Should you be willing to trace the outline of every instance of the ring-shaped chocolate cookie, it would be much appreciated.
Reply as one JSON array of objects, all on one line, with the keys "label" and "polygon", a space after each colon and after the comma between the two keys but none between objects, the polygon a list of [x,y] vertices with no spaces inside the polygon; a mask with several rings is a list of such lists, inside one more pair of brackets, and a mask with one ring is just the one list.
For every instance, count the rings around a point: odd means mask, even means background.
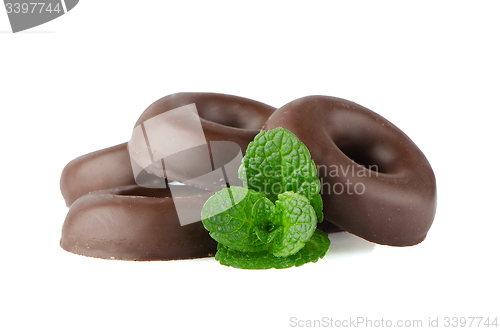
[{"label": "ring-shaped chocolate cookie", "polygon": [[397,246],[405,246],[417,244],[424,240],[434,219],[436,208],[436,183],[434,174],[426,157],[407,135],[383,117],[364,107],[349,101],[329,96],[308,96],[289,103],[274,112],[265,124],[264,129],[268,130],[278,127],[282,127],[292,132],[307,146],[318,169],[318,174],[321,179],[325,218],[344,230],[376,243]]},{"label": "ring-shaped chocolate cookie", "polygon": [[[197,198],[204,202],[208,197],[203,190],[185,186],[178,188],[177,193],[177,200],[175,204],[169,189],[151,189],[133,185],[106,190],[96,191],[85,195],[76,200],[69,210],[63,226],[60,244],[62,248],[70,252],[82,255],[107,259],[128,260],[163,260],[184,259],[205,257],[215,255],[217,243],[211,238],[201,222],[184,225],[180,224],[176,211],[176,204],[183,203],[192,204]],[[179,197],[179,188],[182,192],[183,197]]]},{"label": "ring-shaped chocolate cookie", "polygon": [[[245,98],[228,95],[212,93],[177,93],[159,99],[145,110],[134,127],[139,126],[149,119],[173,109],[191,104],[195,104],[198,110],[202,127],[207,141],[230,141],[239,145],[243,153],[250,142],[262,127],[275,108],[259,102]],[[62,173],[60,183],[61,191],[68,207],[80,197],[90,192],[137,184],[132,168],[140,166],[130,157],[128,147],[131,146],[130,151],[133,155],[144,155],[134,149],[133,138],[130,144],[125,143],[87,154],[79,157],[67,164]],[[160,168],[153,168],[152,173],[163,178],[163,174]],[[197,160],[185,158],[188,166],[197,165]],[[172,175],[172,180],[180,180],[179,176]],[[146,168],[147,160],[139,159]],[[183,169],[183,166],[178,164],[178,168]],[[174,143],[166,141],[166,145]],[[153,176],[147,180],[155,180]]]},{"label": "ring-shaped chocolate cookie", "polygon": [[[212,141],[228,141],[236,144],[243,155],[248,145],[259,132],[270,115],[274,112],[275,108],[259,102],[241,97],[212,93],[178,93],[161,98],[148,107],[140,117],[135,125],[134,132],[129,142],[129,151],[132,159],[141,169],[158,177],[163,177],[176,181],[182,181],[202,175],[211,170],[209,166],[208,144]],[[219,156],[219,162],[225,164],[234,158],[234,148]]]}]

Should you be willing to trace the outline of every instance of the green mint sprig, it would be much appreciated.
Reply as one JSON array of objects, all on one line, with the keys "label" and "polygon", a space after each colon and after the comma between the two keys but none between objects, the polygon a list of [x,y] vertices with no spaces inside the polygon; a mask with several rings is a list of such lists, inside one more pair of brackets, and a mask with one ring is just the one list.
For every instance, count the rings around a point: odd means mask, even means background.
[{"label": "green mint sprig", "polygon": [[286,268],[316,261],[325,256],[331,244],[326,233],[316,229],[316,224],[323,220],[322,201],[319,193],[320,185],[315,166],[307,149],[293,133],[282,128],[277,128],[269,131],[263,131],[250,143],[238,173],[245,187],[234,186],[221,190],[207,200],[202,210],[201,217],[204,226],[218,243],[218,251],[215,257],[221,264],[246,269]]}]

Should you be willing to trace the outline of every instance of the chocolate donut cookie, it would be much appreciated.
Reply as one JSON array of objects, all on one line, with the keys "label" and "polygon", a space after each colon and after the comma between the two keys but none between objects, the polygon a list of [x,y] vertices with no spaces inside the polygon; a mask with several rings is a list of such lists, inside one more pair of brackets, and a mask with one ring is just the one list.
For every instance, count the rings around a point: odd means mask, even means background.
[{"label": "chocolate donut cookie", "polygon": [[[133,136],[130,143],[125,143],[87,154],[79,157],[67,164],[62,173],[60,183],[61,191],[68,207],[79,197],[94,191],[114,188],[127,185],[133,185],[139,182],[149,187],[165,187],[163,168],[156,163],[152,165],[147,164],[150,160],[144,158],[144,150],[136,141],[137,136]],[[149,119],[173,109],[191,104],[195,104],[201,119],[201,126],[207,141],[228,141],[236,143],[244,153],[248,144],[262,127],[275,108],[253,100],[235,96],[212,93],[178,93],[161,98],[146,109],[139,119],[135,127],[141,129],[141,124]],[[181,173],[188,173],[194,176],[207,171],[206,164],[198,162],[196,158],[200,156],[199,150],[195,148],[176,155],[171,161]],[[158,130],[149,130],[150,139],[162,133]],[[231,149],[220,162],[227,161],[235,152]],[[175,143],[167,140],[164,145],[159,146],[167,149]],[[174,172],[172,180],[185,179],[186,176],[177,176]],[[135,162],[136,157],[142,162],[143,167]],[[135,177],[132,169],[139,169]],[[134,157],[130,158],[129,145],[131,153]]]},{"label": "chocolate donut cookie", "polygon": [[[64,223],[60,245],[65,250],[82,255],[107,259],[132,260],[165,260],[197,258],[211,256],[216,252],[217,243],[213,240],[200,222],[181,226],[177,216],[176,207],[169,189],[149,189],[134,185],[105,190],[96,191],[80,197],[71,207]],[[204,202],[209,196],[202,190],[182,185],[177,191],[177,204],[183,200],[187,205],[199,199]],[[179,190],[182,190],[183,197],[179,197]]]},{"label": "chocolate donut cookie", "polygon": [[[248,145],[260,130],[275,108],[253,100],[234,96],[211,93],[176,93],[158,100],[146,109],[137,122],[129,143],[129,151],[132,159],[140,167],[136,174],[143,170],[158,177],[163,177],[176,181],[183,181],[197,177],[211,171],[210,159],[209,142],[216,141],[230,141],[243,155]],[[218,156],[218,162],[224,164],[230,162],[234,157],[235,152],[234,148],[225,148]],[[197,185],[195,181],[190,185]]]},{"label": "chocolate donut cookie", "polygon": [[265,124],[264,129],[268,130],[278,127],[282,127],[292,132],[307,146],[318,169],[318,174],[321,179],[325,219],[345,230],[375,243],[398,246],[414,245],[424,240],[433,221],[436,209],[436,183],[434,174],[428,160],[416,145],[398,128],[381,116],[366,108],[347,100],[326,96],[308,96],[289,103],[274,112]]}]

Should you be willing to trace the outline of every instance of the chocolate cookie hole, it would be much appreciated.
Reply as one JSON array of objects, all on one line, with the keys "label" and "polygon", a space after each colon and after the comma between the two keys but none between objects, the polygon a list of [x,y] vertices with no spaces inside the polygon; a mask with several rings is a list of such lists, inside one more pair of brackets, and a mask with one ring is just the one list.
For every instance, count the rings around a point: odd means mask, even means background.
[{"label": "chocolate cookie hole", "polygon": [[259,116],[255,113],[255,109],[238,104],[225,104],[222,106],[219,104],[212,104],[209,103],[201,105],[197,105],[200,118],[212,122],[222,125],[240,129],[253,130],[260,130],[262,126],[263,126],[269,115],[268,113]]},{"label": "chocolate cookie hole", "polygon": [[359,165],[365,168],[375,172],[382,173],[386,173],[390,172],[390,164],[387,156],[383,156],[389,154],[381,149],[376,147],[371,144],[367,143],[351,142],[344,141],[336,144],[339,149],[349,158]]},{"label": "chocolate cookie hole", "polygon": [[115,195],[120,196],[132,196],[147,197],[151,197],[162,198],[171,197],[171,195],[170,190],[166,189],[159,189],[147,188],[136,186],[135,187],[127,188],[117,189]]},{"label": "chocolate cookie hole", "polygon": [[227,118],[214,113],[212,114],[200,114],[200,118],[201,118],[207,121],[222,125],[236,128],[247,129],[249,129],[244,126],[244,124],[240,122],[237,118]]},{"label": "chocolate cookie hole", "polygon": [[[149,188],[133,185],[135,186],[122,187],[115,189],[109,192],[117,196],[145,197],[154,198],[171,198],[172,194],[170,189],[162,188]],[[209,191],[202,189],[194,187],[188,186],[174,182],[170,182],[168,185],[174,185],[178,188],[175,191],[176,197],[183,197],[200,196],[209,193]]]}]

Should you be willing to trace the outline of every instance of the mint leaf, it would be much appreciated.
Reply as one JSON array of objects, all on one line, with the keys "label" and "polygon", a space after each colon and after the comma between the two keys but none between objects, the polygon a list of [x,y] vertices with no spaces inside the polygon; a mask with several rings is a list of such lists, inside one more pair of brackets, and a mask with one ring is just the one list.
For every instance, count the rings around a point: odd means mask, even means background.
[{"label": "mint leaf", "polygon": [[311,238],[306,243],[304,247],[295,254],[285,257],[275,257],[270,251],[250,252],[242,252],[231,249],[219,243],[215,259],[223,265],[244,269],[268,269],[272,268],[281,269],[296,266],[300,266],[309,262],[316,262],[325,256],[329,249],[330,245],[330,241],[327,234],[320,230],[316,229]]},{"label": "mint leaf", "polygon": [[323,221],[322,202],[320,195],[320,182],[317,176],[317,170],[306,146],[291,132],[282,128],[277,128],[259,133],[249,145],[238,172],[239,178],[243,181],[244,186],[266,195],[273,203],[278,199],[278,195],[287,191],[295,192],[308,198],[316,213],[318,222]]},{"label": "mint leaf", "polygon": [[267,199],[263,193],[259,193],[242,187],[233,186],[222,190],[216,193],[207,200],[202,210],[201,217],[204,227],[210,232],[210,236],[220,243],[232,249],[247,252],[253,252],[270,249],[272,247],[267,229],[273,229],[274,225],[268,220],[273,220],[274,204]]},{"label": "mint leaf", "polygon": [[279,231],[274,240],[272,251],[275,256],[285,257],[296,253],[304,247],[305,243],[311,238],[316,228],[317,219],[315,211],[306,197],[293,192],[286,192],[279,195],[276,204],[276,213],[279,217],[278,224],[280,226]]}]

